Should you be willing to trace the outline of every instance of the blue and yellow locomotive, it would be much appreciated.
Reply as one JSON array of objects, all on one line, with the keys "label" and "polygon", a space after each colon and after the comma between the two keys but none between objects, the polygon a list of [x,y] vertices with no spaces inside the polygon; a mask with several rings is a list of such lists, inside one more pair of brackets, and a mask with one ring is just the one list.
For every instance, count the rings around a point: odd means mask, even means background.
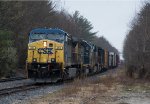
[{"label": "blue and yellow locomotive", "polygon": [[66,49],[66,44],[69,38],[69,36],[64,31],[57,29],[53,29],[40,28],[32,30],[29,34],[29,41],[28,48],[27,65],[28,76],[29,78],[33,78],[36,80],[41,79],[46,81],[48,79],[49,81],[49,78],[56,77],[57,75],[57,78],[63,78],[64,71],[64,67],[66,62],[65,57],[66,57],[64,53],[65,53]]},{"label": "blue and yellow locomotive", "polygon": [[28,51],[26,67],[27,71],[28,78],[34,79],[36,81],[48,82],[62,80],[69,78],[73,78],[77,76],[79,76],[83,74],[90,74],[94,73],[99,72],[103,69],[109,67],[109,65],[115,65],[117,66],[116,56],[115,52],[114,54],[110,53],[104,49],[101,48],[84,40],[83,40],[73,37],[62,30],[58,29],[44,28],[36,28],[38,29],[33,29],[29,34],[29,38]]}]

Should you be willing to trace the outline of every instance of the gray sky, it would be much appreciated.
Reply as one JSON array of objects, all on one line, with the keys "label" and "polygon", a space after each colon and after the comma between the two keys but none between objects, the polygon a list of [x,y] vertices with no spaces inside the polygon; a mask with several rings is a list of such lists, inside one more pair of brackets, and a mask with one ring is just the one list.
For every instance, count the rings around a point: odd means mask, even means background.
[{"label": "gray sky", "polygon": [[139,12],[144,0],[61,0],[61,6],[67,10],[70,12],[68,13],[72,13],[76,10],[78,10],[80,13],[82,15],[88,19],[93,25],[94,27],[94,31],[98,31],[98,36],[103,36],[115,47],[121,52],[122,52],[123,43],[125,36],[129,30],[130,24],[131,21],[137,12]]}]

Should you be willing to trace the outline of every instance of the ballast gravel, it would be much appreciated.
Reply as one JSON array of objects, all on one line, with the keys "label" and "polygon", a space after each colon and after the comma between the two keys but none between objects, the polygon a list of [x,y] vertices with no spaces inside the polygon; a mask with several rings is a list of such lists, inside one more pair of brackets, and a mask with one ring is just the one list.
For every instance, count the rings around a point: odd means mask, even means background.
[{"label": "ballast gravel", "polygon": [[54,85],[46,86],[39,88],[25,91],[21,92],[20,92],[6,96],[0,97],[0,104],[26,104],[27,100],[29,102],[31,99],[36,98],[40,96],[42,96],[49,93],[52,93],[61,89],[64,88],[65,85],[63,84],[59,85]]}]

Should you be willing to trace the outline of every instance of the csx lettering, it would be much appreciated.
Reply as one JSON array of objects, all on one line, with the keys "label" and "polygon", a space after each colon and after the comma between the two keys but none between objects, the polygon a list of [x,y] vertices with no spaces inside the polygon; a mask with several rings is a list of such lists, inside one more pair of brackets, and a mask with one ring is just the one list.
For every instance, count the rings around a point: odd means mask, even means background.
[{"label": "csx lettering", "polygon": [[38,51],[39,54],[53,54],[52,49],[53,48],[39,48]]}]

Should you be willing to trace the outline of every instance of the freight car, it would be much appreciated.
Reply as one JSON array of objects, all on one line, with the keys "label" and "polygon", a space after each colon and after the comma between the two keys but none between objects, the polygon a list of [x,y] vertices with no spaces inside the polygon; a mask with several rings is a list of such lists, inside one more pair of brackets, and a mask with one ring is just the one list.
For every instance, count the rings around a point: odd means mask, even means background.
[{"label": "freight car", "polygon": [[100,72],[103,68],[104,69],[117,66],[117,61],[116,61],[118,58],[115,53],[108,52],[106,49],[103,49],[95,45],[84,40],[73,37],[64,31],[59,29],[43,28],[36,28],[38,29],[33,29],[29,34],[28,53],[27,57],[26,66],[27,74],[28,78],[34,79],[37,82],[43,81],[45,82],[62,80],[70,78],[73,78],[78,76],[91,74]]},{"label": "freight car", "polygon": [[109,52],[109,57],[108,55],[109,59],[108,66],[110,68],[114,68],[118,66],[119,61],[119,57],[116,53],[112,52]]}]

